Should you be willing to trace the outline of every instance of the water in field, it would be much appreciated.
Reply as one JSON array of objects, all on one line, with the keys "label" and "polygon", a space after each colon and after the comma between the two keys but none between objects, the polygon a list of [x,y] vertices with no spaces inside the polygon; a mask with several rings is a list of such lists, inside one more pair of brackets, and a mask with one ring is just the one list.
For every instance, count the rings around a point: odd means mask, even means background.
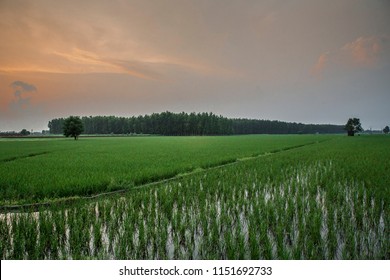
[{"label": "water in field", "polygon": [[299,164],[281,169],[261,170],[253,161],[198,174],[166,183],[156,187],[135,190],[123,197],[107,199],[58,210],[47,210],[37,213],[1,214],[0,219],[2,259],[82,259],[86,258],[109,259],[380,259],[389,259],[388,207],[383,200],[371,194],[362,182],[338,178],[333,161],[318,161],[311,164]]}]

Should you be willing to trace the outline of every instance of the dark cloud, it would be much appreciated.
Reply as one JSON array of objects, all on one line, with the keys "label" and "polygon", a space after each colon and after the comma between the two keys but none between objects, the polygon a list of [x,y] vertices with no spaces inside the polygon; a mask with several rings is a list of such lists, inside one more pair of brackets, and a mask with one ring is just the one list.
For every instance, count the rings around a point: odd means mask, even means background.
[{"label": "dark cloud", "polygon": [[15,91],[15,93],[14,91],[15,96],[20,97],[22,93],[27,92],[33,92],[37,91],[37,89],[34,85],[26,83],[26,82],[21,81],[17,80],[19,81],[14,81],[11,85]]},{"label": "dark cloud", "polygon": [[37,91],[37,87],[32,84],[31,84],[21,81],[17,80],[19,81],[14,81],[10,86],[14,89],[14,93],[13,93],[16,98],[16,99],[12,101],[9,105],[10,110],[16,112],[18,111],[27,109],[30,105],[31,96],[25,96],[26,94]]},{"label": "dark cloud", "polygon": [[18,112],[19,110],[23,110],[28,108],[30,105],[30,103],[31,97],[27,97],[25,98],[18,98],[18,99],[11,102],[9,106],[12,112]]}]

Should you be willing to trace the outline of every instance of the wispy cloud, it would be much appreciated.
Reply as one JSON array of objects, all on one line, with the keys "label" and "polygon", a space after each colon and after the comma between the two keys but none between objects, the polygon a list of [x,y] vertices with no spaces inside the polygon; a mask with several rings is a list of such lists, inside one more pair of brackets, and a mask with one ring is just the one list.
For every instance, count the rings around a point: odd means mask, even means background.
[{"label": "wispy cloud", "polygon": [[326,69],[336,64],[345,66],[363,68],[370,68],[378,66],[382,60],[386,60],[386,56],[389,50],[388,45],[388,36],[362,36],[352,41],[348,42],[338,49],[334,50],[331,52],[328,51],[320,54],[316,62],[311,70],[311,74],[317,77],[321,77]]},{"label": "wispy cloud", "polygon": [[[72,74],[85,73],[120,73],[147,80],[170,81],[176,78],[171,76],[170,69],[188,71],[209,75],[228,75],[226,67],[213,60],[214,54],[209,54],[206,47],[196,47],[199,43],[203,46],[209,46],[216,36],[202,27],[208,26],[203,20],[203,11],[198,4],[178,5],[176,1],[168,2],[163,5],[136,1],[114,1],[109,4],[105,1],[84,1],[76,5],[71,1],[45,1],[48,3],[26,3],[17,0],[8,2],[0,11],[0,36],[2,40],[0,47],[0,72],[8,73],[29,72]],[[186,24],[177,25],[177,20]],[[165,13],[165,8],[171,12]]]},{"label": "wispy cloud", "polygon": [[184,69],[208,75],[236,75],[236,73],[220,67],[208,65],[207,63],[195,62],[188,60],[184,60],[173,57],[165,57],[160,55],[140,57],[137,59],[125,59],[126,55],[122,55],[121,58],[115,58],[76,48],[74,48],[71,52],[64,52],[54,51],[51,53],[72,63],[68,71],[82,73],[89,72],[112,73],[122,73],[144,79],[151,80],[164,81],[172,79],[164,74],[164,67],[171,67]]},{"label": "wispy cloud", "polygon": [[329,57],[329,52],[325,52],[320,55],[316,63],[313,67],[311,71],[311,74],[314,76],[318,77],[322,77],[323,72],[328,63]]},{"label": "wispy cloud", "polygon": [[159,80],[162,78],[162,75],[153,70],[153,64],[147,62],[131,60],[119,59],[101,56],[95,53],[75,48],[70,52],[62,52],[54,51],[53,54],[60,57],[64,58],[73,64],[72,67],[72,71],[81,72],[91,72],[114,73],[123,73],[131,75],[140,78],[144,79]]},{"label": "wispy cloud", "polygon": [[358,66],[374,66],[377,64],[380,54],[382,53],[387,42],[387,38],[384,36],[373,36],[369,37],[358,37],[354,42],[349,42],[342,47],[341,50],[350,56],[351,61]]}]

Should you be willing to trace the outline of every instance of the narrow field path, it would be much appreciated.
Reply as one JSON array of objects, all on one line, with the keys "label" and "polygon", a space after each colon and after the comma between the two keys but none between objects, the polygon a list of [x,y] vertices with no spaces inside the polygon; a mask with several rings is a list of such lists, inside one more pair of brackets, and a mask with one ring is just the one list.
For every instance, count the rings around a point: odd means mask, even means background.
[{"label": "narrow field path", "polygon": [[130,191],[143,188],[155,186],[161,184],[178,179],[196,174],[201,172],[205,172],[216,169],[222,168],[227,166],[239,164],[240,162],[244,161],[257,159],[263,157],[269,156],[286,151],[305,147],[311,145],[321,143],[332,139],[324,139],[326,140],[312,142],[305,144],[298,145],[279,149],[254,156],[242,158],[238,158],[233,161],[214,166],[207,168],[196,168],[195,170],[180,174],[176,174],[175,176],[129,188],[122,189],[113,191],[100,193],[93,195],[88,196],[66,197],[64,198],[46,202],[26,204],[14,205],[8,205],[0,206],[0,213],[4,214],[14,212],[36,212],[50,207],[57,206],[71,205],[72,204],[84,200],[90,201],[110,196],[121,195]]},{"label": "narrow field path", "polygon": [[2,159],[1,158],[0,162],[9,162],[21,159],[30,158],[28,157],[33,157],[41,155],[44,155],[49,153],[51,152],[45,151],[44,152],[32,153],[28,154],[28,155],[13,157]]}]

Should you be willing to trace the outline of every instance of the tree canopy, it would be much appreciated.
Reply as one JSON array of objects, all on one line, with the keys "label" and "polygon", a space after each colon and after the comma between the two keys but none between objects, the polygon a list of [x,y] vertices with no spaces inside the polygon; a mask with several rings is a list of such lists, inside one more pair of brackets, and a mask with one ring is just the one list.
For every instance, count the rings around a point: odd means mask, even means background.
[{"label": "tree canopy", "polygon": [[69,136],[74,137],[75,140],[77,140],[79,135],[83,132],[84,129],[82,121],[79,117],[73,116],[71,116],[63,120],[63,132],[64,136],[69,137]]},{"label": "tree canopy", "polygon": [[348,136],[354,136],[354,134],[359,132],[363,131],[363,128],[361,126],[360,119],[358,118],[350,118],[345,126],[345,128],[346,132],[347,130]]},{"label": "tree canopy", "polygon": [[[220,135],[243,134],[297,134],[320,133],[343,133],[343,126],[326,124],[326,125],[311,124],[293,123],[278,121],[250,119],[232,119],[210,113],[181,113],[163,112],[149,115],[141,115],[137,117],[93,116],[85,116],[81,118],[83,124],[85,129],[83,133],[88,134],[147,134],[170,135]],[[58,134],[62,133],[63,124],[66,119],[58,118],[50,121],[48,125],[51,134]]]},{"label": "tree canopy", "polygon": [[20,132],[20,133],[22,136],[26,136],[30,135],[30,132],[26,129],[22,129]]},{"label": "tree canopy", "polygon": [[389,126],[386,126],[383,130],[384,133],[387,134],[390,132],[390,130]]}]

